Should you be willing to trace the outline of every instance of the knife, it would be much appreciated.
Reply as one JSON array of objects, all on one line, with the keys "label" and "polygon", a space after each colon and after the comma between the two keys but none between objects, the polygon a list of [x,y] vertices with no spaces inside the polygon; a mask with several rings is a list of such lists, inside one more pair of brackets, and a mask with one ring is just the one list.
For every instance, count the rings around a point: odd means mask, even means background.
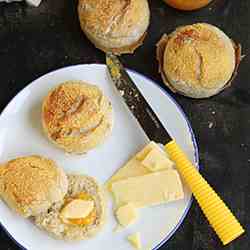
[{"label": "knife", "polygon": [[174,140],[169,134],[153,110],[128,74],[119,60],[113,53],[106,53],[106,62],[112,81],[128,107],[143,129],[145,133],[151,141],[165,145],[164,148],[171,160],[175,162],[177,170],[183,178],[185,182],[192,192],[199,205],[209,222],[224,245],[229,243],[245,232],[243,228],[227,206],[215,192],[194,166]]}]

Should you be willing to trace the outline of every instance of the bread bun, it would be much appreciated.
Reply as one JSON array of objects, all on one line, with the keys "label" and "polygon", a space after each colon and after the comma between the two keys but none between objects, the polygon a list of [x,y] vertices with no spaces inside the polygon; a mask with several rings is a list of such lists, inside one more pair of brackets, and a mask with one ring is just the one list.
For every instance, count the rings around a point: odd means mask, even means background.
[{"label": "bread bun", "polygon": [[[53,237],[69,241],[82,240],[87,239],[93,236],[100,231],[105,221],[106,216],[105,212],[106,208],[105,209],[106,204],[103,192],[97,183],[93,178],[87,176],[79,175],[68,175],[69,185],[68,192],[65,197],[64,201],[60,201],[54,204],[48,211],[41,214],[35,217],[35,223],[41,228],[45,230]],[[87,223],[83,225],[79,224],[79,220],[76,224],[66,223],[62,220],[60,216],[60,212],[65,205],[67,200],[76,198],[82,196],[90,198],[94,203],[95,212],[94,214],[94,218]]]},{"label": "bread bun", "polygon": [[24,217],[34,216],[45,211],[55,202],[63,200],[68,188],[68,181],[66,176],[62,169],[58,168],[54,161],[38,156],[29,156],[25,157],[21,157],[10,161],[4,164],[0,168],[0,195],[7,204],[19,214]]},{"label": "bread bun", "polygon": [[78,11],[81,28],[92,43],[98,48],[106,52],[112,52],[116,54],[128,53],[132,53],[137,47],[141,45],[144,39],[149,23],[150,14],[147,0],[79,0]]},{"label": "bread bun", "polygon": [[43,102],[42,113],[42,121],[44,130],[49,139],[59,147],[70,153],[79,153],[77,154],[85,153],[91,149],[102,143],[111,132],[113,120],[112,115],[112,109],[111,104],[98,87],[81,81],[69,81],[60,85],[50,92]]},{"label": "bread bun", "polygon": [[177,92],[183,95],[195,98],[206,98],[215,95],[230,85],[231,82],[236,74],[241,57],[241,50],[240,45],[236,45],[218,28],[209,24],[203,23],[197,23],[199,24],[190,25],[177,28],[174,32],[169,35],[164,35],[158,43],[157,46],[157,57],[159,64],[159,70],[165,83],[173,92]]}]

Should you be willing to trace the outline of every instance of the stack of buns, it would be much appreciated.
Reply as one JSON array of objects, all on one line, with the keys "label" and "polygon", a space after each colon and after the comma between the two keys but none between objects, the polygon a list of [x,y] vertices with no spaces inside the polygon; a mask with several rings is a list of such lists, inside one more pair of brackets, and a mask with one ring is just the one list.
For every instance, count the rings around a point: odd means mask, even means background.
[{"label": "stack of buns", "polygon": [[79,153],[77,154],[85,153],[102,143],[111,131],[113,122],[112,113],[112,107],[110,102],[108,99],[97,86],[81,81],[69,81],[61,84],[51,91],[44,100],[42,110],[42,121],[44,130],[49,139],[56,145],[61,148],[70,153]]},{"label": "stack of buns", "polygon": [[[102,190],[94,179],[90,177],[82,175],[66,175],[62,169],[58,167],[54,161],[37,155],[31,156],[21,157],[10,161],[4,164],[0,167],[0,195],[9,207],[25,218],[30,218],[37,225],[45,230],[55,238],[67,240],[82,240],[93,236],[101,229],[105,219],[105,200]],[[78,208],[71,206],[71,210],[67,209],[68,204],[74,204],[81,200],[83,205],[86,200],[91,200],[92,204],[91,210],[86,213],[83,218],[74,218],[74,214]],[[71,220],[67,219],[71,215]]]}]

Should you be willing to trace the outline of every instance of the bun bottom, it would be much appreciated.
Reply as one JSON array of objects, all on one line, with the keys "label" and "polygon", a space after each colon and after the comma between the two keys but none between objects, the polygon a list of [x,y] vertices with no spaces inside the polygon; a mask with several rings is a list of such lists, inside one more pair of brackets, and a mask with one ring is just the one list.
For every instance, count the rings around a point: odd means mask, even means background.
[{"label": "bun bottom", "polygon": [[77,196],[79,193],[84,192],[92,196],[95,204],[97,217],[94,223],[87,226],[81,226],[77,225],[67,224],[62,221],[60,217],[60,211],[64,205],[64,201],[57,202],[47,211],[35,217],[34,220],[35,224],[40,228],[48,232],[53,238],[60,239],[68,241],[73,241],[84,240],[92,237],[96,235],[102,228],[105,222],[106,214],[106,203],[103,192],[97,183],[92,177],[80,175],[68,175],[69,183],[69,187],[68,192],[65,197],[65,199]]},{"label": "bun bottom", "polygon": [[95,45],[95,47],[101,50],[106,53],[109,52],[111,52],[116,55],[127,54],[133,54],[136,49],[142,45],[145,38],[147,34],[147,32],[144,33],[137,41],[130,45],[125,46],[117,48],[107,48],[102,46],[92,39],[90,35],[89,35],[85,32],[86,37]]}]

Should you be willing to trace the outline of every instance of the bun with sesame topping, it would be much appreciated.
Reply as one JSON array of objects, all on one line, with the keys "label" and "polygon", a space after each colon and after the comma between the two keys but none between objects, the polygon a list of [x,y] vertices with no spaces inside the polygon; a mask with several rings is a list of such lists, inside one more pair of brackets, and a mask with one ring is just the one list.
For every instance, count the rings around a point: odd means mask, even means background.
[{"label": "bun with sesame topping", "polygon": [[94,45],[105,52],[111,52],[115,54],[133,53],[136,48],[141,45],[145,37],[147,29],[149,25],[150,12],[147,0],[79,0],[78,9],[78,13],[81,27],[85,34]]},{"label": "bun with sesame topping", "polygon": [[97,86],[81,81],[69,81],[61,84],[51,91],[44,100],[42,110],[42,121],[44,130],[49,139],[56,145],[67,152],[80,154],[85,153],[102,143],[111,132],[113,122],[112,113],[112,106],[108,99]]},{"label": "bun with sesame topping", "polygon": [[67,192],[68,186],[68,182],[67,177],[63,170],[58,167],[54,161],[40,156],[35,155],[33,156],[29,156],[17,158],[4,164],[0,168],[0,195],[7,204],[11,208],[24,217],[34,216],[45,211],[54,203],[62,200]]},{"label": "bun with sesame topping", "polygon": [[241,57],[241,49],[240,45],[236,45],[227,35],[218,28],[212,25],[204,23],[200,23],[177,28],[174,32],[169,35],[163,35],[157,45],[157,59],[159,63],[159,72],[160,72],[164,82],[172,91],[193,98],[208,98],[218,93],[230,85],[237,72]]}]

